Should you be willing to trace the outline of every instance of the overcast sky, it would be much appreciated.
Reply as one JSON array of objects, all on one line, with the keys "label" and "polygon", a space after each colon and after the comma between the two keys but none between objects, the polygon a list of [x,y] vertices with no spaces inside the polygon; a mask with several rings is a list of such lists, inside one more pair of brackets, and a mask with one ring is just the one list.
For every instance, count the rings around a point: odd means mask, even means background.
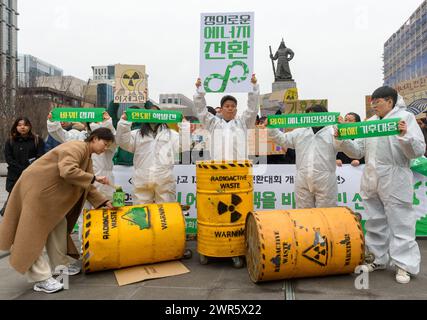
[{"label": "overcast sky", "polygon": [[[290,64],[292,74],[297,83],[300,99],[328,99],[330,111],[357,112],[364,116],[364,97],[382,84],[382,62],[383,44],[410,16],[423,0],[317,0],[264,0],[260,1],[244,0],[80,0],[18,0],[18,27],[18,51],[36,56],[63,69],[65,74],[86,80],[92,76],[91,66],[113,64],[145,64],[149,75],[149,86],[150,96],[157,101],[160,93],[182,93],[191,98],[194,91],[194,83],[199,71],[200,12],[255,12],[255,52],[254,67],[262,93],[271,92],[271,84],[274,80],[268,45],[276,51],[283,36],[287,46],[296,53]],[[208,105],[217,105],[221,94],[208,94]],[[236,94],[240,106],[246,106],[246,94]]]}]

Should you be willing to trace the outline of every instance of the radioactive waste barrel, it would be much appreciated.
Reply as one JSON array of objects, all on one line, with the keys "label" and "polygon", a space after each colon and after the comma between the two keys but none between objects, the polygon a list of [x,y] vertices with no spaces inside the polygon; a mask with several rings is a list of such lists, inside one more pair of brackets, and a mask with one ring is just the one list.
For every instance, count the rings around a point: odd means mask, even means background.
[{"label": "radioactive waste barrel", "polygon": [[113,210],[105,209],[89,210],[84,213],[83,234],[82,244],[83,248],[83,267],[85,272],[91,272],[112,269],[117,269],[132,266],[179,259],[183,257],[185,249],[185,222],[181,207],[178,203],[165,203],[163,204],[152,204],[132,206],[126,206]]},{"label": "radioactive waste barrel", "polygon": [[265,211],[250,213],[247,218],[245,239],[246,247],[246,262],[251,281],[256,282],[284,279],[352,273],[356,267],[364,262],[364,236],[359,218],[349,208],[343,207],[325,208]]},{"label": "radioactive waste barrel", "polygon": [[209,257],[236,257],[245,255],[244,231],[246,218],[249,212],[253,211],[253,179],[252,172],[253,166],[251,161],[245,161],[221,162],[209,161],[209,162],[196,162],[197,196],[197,221],[198,225],[197,240],[198,238],[197,248],[198,252],[203,255]]}]

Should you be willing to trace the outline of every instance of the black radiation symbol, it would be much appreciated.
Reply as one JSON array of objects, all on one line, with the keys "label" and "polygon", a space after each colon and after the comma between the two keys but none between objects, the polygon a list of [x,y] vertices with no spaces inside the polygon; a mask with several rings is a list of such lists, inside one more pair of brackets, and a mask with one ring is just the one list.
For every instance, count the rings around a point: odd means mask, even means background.
[{"label": "black radiation symbol", "polygon": [[218,204],[218,214],[221,215],[225,214],[225,213],[229,212],[231,213],[231,217],[230,222],[233,223],[237,221],[241,218],[242,214],[237,211],[236,212],[236,208],[242,201],[242,200],[239,196],[232,194],[231,197],[231,205],[229,205],[229,206],[221,201]]},{"label": "black radiation symbol", "polygon": [[129,80],[128,85],[128,86],[132,86],[132,87],[134,86],[134,82],[132,81],[136,80],[139,80],[140,78],[138,73],[136,72],[135,71],[131,77],[130,78],[128,74],[125,74],[123,75],[123,79],[127,79]]}]

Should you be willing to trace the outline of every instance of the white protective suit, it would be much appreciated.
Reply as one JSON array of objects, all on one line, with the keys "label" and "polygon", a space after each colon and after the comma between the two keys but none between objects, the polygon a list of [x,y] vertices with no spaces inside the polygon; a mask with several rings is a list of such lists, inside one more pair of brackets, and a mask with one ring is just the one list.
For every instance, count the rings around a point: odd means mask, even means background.
[{"label": "white protective suit", "polygon": [[[365,237],[367,249],[375,255],[375,264],[386,264],[391,258],[391,263],[414,275],[419,273],[420,253],[415,237],[416,216],[412,206],[413,198],[413,174],[409,167],[411,159],[422,156],[425,150],[425,144],[423,135],[415,119],[414,115],[406,111],[404,101],[400,98],[397,104],[383,119],[399,118],[405,121],[407,125],[407,133],[403,136],[390,136],[351,140],[346,140],[341,142],[342,151],[349,157],[359,159],[365,157],[365,166],[361,182],[361,194],[366,212],[367,220],[365,225],[366,233]],[[367,120],[380,120],[376,115]]]},{"label": "white protective suit", "polygon": [[[95,176],[107,176],[113,186],[114,185],[113,166],[113,159],[116,148],[116,143],[113,143],[110,148],[100,155],[92,154],[93,169]],[[67,131],[62,128],[60,122],[53,122],[48,119],[47,124],[48,133],[56,140],[61,143],[75,140],[84,141],[89,134],[85,131],[81,131],[73,129]],[[110,185],[104,185],[94,181],[94,186],[110,200],[112,200],[113,194],[116,190]],[[99,124],[95,123],[91,123],[90,126],[92,131],[101,127],[105,127],[111,130],[114,135],[116,131],[112,123],[112,118]]]},{"label": "white protective suit", "polygon": [[168,128],[163,130],[159,125],[155,137],[148,135],[142,136],[139,129],[131,130],[132,122],[121,119],[118,123],[117,128],[116,140],[119,146],[123,149],[134,154],[134,174],[132,179],[134,187],[134,204],[176,202],[176,180],[173,171],[174,163],[179,157],[179,134],[175,131]]},{"label": "white protective suit", "polygon": [[296,158],[295,197],[297,208],[305,208],[336,207],[337,201],[336,155],[339,150],[334,138],[334,129],[330,126],[326,126],[320,130],[315,134],[311,128],[299,128],[289,132],[284,133],[276,129],[268,129],[269,137],[277,144],[284,148],[290,148],[295,149]]},{"label": "white protective suit", "polygon": [[253,91],[248,93],[248,108],[244,111],[242,115],[228,122],[221,118],[209,113],[206,107],[205,93],[197,92],[193,97],[195,108],[195,113],[205,129],[210,133],[210,148],[209,146],[211,160],[224,160],[228,161],[235,160],[244,160],[248,159],[247,150],[247,130],[255,128],[256,117],[259,111],[258,98],[259,100],[259,84],[253,85]]}]

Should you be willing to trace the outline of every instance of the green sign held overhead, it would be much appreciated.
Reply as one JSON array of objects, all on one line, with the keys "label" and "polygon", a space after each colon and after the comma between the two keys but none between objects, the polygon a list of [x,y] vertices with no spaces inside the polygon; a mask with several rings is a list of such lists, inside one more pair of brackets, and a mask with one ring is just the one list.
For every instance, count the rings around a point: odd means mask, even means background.
[{"label": "green sign held overhead", "polygon": [[392,118],[394,119],[389,119],[369,121],[362,122],[348,123],[338,124],[338,140],[353,139],[364,138],[386,136],[399,134],[398,126],[399,118]]},{"label": "green sign held overhead", "polygon": [[275,115],[268,115],[268,128],[290,128],[313,127],[319,127],[337,124],[338,122],[339,113],[329,112],[324,113],[311,113],[297,114]]},{"label": "green sign held overhead", "polygon": [[127,109],[126,112],[127,120],[132,122],[151,123],[177,123],[182,122],[182,113],[178,111],[151,110],[143,109]]},{"label": "green sign held overhead", "polygon": [[71,122],[103,122],[103,114],[106,110],[103,108],[55,108],[51,111],[52,115],[52,121]]}]

